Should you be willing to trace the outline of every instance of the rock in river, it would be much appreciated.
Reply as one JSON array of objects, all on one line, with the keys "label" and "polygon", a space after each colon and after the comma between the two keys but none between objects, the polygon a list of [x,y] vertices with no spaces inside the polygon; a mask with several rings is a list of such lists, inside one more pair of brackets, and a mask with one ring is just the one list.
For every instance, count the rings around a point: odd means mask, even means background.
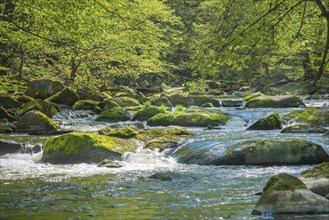
[{"label": "rock in river", "polygon": [[299,97],[295,96],[270,96],[262,95],[251,99],[246,102],[245,107],[252,108],[283,108],[296,107],[305,106],[305,105]]},{"label": "rock in river", "polygon": [[260,119],[249,127],[247,130],[266,130],[281,129],[282,127],[281,120],[282,122],[281,118],[277,112],[274,113],[267,117],[262,119]]},{"label": "rock in river", "polygon": [[252,214],[259,215],[266,213],[279,214],[289,214],[293,213],[308,214],[324,214],[329,213],[329,200],[308,190],[304,183],[299,180],[298,178],[284,173],[282,173],[277,175],[270,178],[267,183],[263,190],[261,198],[259,199],[252,212]]}]

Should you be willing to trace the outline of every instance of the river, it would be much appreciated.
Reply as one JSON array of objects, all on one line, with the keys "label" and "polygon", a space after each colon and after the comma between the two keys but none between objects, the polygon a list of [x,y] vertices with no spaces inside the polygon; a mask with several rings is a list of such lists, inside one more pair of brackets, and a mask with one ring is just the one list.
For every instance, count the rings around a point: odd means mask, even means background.
[{"label": "river", "polygon": [[[181,146],[194,152],[193,156],[184,159],[188,164],[179,163],[182,158],[175,157],[177,150],[168,155],[157,151],[144,150],[123,155],[123,168],[100,168],[95,164],[55,165],[40,163],[42,152],[37,148],[45,142],[45,137],[29,136],[19,134],[1,135],[0,138],[20,140],[25,143],[25,153],[7,154],[0,157],[0,183],[1,187],[0,196],[0,219],[145,219],[274,219],[271,215],[261,216],[254,216],[250,214],[259,197],[257,193],[261,192],[267,181],[273,175],[284,172],[297,176],[304,170],[313,166],[218,166],[204,165],[217,153],[229,145],[247,140],[262,139],[273,139],[291,137],[309,140],[322,145],[328,152],[329,140],[321,134],[281,134],[279,130],[269,131],[246,131],[247,127],[260,118],[266,117],[277,110],[281,116],[295,109],[290,108],[270,109],[250,109],[220,108],[233,117],[225,126],[212,130],[207,130],[199,128],[189,128],[196,135]],[[54,117],[55,121],[60,124],[63,129],[71,129],[79,131],[95,131],[109,124],[94,121],[95,116],[84,111],[76,111],[66,110]],[[173,181],[162,181],[150,178],[154,173],[168,171],[182,175]],[[329,215],[304,216],[282,216],[276,219],[328,219]],[[325,105],[329,100],[308,100],[305,105],[320,107]],[[198,157],[198,151],[203,152],[202,156]]]}]

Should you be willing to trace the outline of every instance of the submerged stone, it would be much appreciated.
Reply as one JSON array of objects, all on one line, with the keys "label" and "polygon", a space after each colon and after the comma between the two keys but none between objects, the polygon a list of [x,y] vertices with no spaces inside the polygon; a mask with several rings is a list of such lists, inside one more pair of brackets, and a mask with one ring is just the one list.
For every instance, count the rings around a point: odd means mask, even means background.
[{"label": "submerged stone", "polygon": [[119,168],[124,166],[119,162],[117,161],[107,160],[109,159],[104,159],[102,162],[97,165],[97,167],[101,167],[114,168]]},{"label": "submerged stone", "polygon": [[159,172],[154,174],[149,177],[150,179],[154,179],[162,181],[177,181],[186,180],[188,181],[195,180],[197,179],[191,176],[186,175],[173,172],[169,171],[166,172]]},{"label": "submerged stone", "polygon": [[310,214],[320,214],[329,213],[329,200],[308,190],[304,183],[296,177],[289,175],[290,174],[281,173],[270,178],[267,183],[263,190],[261,198],[259,199],[251,214],[260,215],[267,213],[278,214],[289,214],[293,213]]}]

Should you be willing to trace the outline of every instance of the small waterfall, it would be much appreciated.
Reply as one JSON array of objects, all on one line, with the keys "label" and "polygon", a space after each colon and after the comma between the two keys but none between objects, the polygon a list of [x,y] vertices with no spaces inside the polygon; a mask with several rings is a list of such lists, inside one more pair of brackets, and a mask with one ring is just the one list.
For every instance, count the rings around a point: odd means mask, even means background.
[{"label": "small waterfall", "polygon": [[42,151],[44,146],[43,145],[42,143],[30,144],[32,143],[24,143],[26,144],[21,144],[21,149],[22,153],[26,153],[32,155],[33,155]]}]

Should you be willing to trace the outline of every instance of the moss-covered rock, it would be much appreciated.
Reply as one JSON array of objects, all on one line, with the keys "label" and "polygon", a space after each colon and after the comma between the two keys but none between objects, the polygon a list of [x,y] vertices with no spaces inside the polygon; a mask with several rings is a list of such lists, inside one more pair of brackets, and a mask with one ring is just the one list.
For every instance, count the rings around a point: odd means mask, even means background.
[{"label": "moss-covered rock", "polygon": [[137,127],[133,126],[127,126],[129,127],[116,128],[112,128],[110,127],[104,128],[98,131],[99,134],[116,137],[123,138],[132,138],[139,134],[139,131]]},{"label": "moss-covered rock", "polygon": [[329,199],[329,162],[324,162],[310,169],[306,170],[302,172],[300,177],[301,179],[311,191],[319,195],[324,196]]},{"label": "moss-covered rock", "polygon": [[260,119],[250,126],[247,130],[268,130],[281,129],[282,127],[281,121],[282,122],[280,115],[276,112],[265,118]]},{"label": "moss-covered rock", "polygon": [[118,107],[115,107],[117,108],[109,109],[101,113],[96,119],[96,121],[112,121],[116,122],[121,121],[126,121],[130,119],[130,114],[122,108]]},{"label": "moss-covered rock", "polygon": [[212,103],[214,106],[219,107],[219,102],[210,98],[205,94],[189,94],[187,95],[183,94],[176,93],[168,95],[168,98],[171,104],[174,105],[193,106],[201,106],[204,104],[208,103]]},{"label": "moss-covered rock", "polygon": [[20,151],[21,149],[22,144],[21,146],[21,144],[13,141],[7,140],[1,140],[0,138],[0,156],[6,154],[11,153],[15,153]]},{"label": "moss-covered rock", "polygon": [[161,128],[154,128],[146,130],[141,130],[137,136],[135,138],[145,143],[145,148],[153,150],[157,148],[161,151],[165,150],[165,149],[177,147],[181,141],[185,140],[186,138],[190,138],[194,136],[191,132],[183,128],[170,126],[171,127]]},{"label": "moss-covered rock", "polygon": [[7,119],[9,121],[14,121],[14,116],[11,114],[5,109],[1,106],[0,107],[0,119]]},{"label": "moss-covered rock", "polygon": [[21,106],[22,104],[22,103],[17,101],[17,100],[12,97],[8,96],[0,95],[0,106],[3,106],[5,108],[16,108]]},{"label": "moss-covered rock", "polygon": [[22,95],[18,97],[17,96],[17,101],[22,103],[26,103],[30,102],[34,100],[35,99],[31,97],[26,95]]},{"label": "moss-covered rock", "polygon": [[209,125],[213,126],[217,126],[226,122],[230,118],[224,113],[219,111],[213,112],[209,110],[193,109],[189,109],[185,111],[177,111],[165,113],[160,113],[154,116],[147,121],[147,124],[151,126],[163,126],[174,125],[186,127],[206,127]]},{"label": "moss-covered rock", "polygon": [[30,102],[24,104],[20,110],[18,110],[18,114],[21,115],[22,115],[28,112],[29,111],[34,110],[42,112],[50,118],[54,116],[57,112],[57,110],[51,102],[50,104],[50,102],[38,99],[37,99]]},{"label": "moss-covered rock", "polygon": [[22,132],[50,132],[55,131],[60,128],[49,118],[49,117],[41,112],[33,110],[32,110],[19,117],[16,127],[16,130]]},{"label": "moss-covered rock", "polygon": [[29,82],[27,92],[26,90],[26,95],[35,98],[45,99],[64,89],[64,87],[63,83],[60,82],[55,80],[47,79],[39,79],[37,80],[33,80]]},{"label": "moss-covered rock", "polygon": [[132,106],[136,106],[140,105],[139,101],[138,101],[135,99],[131,97],[123,96],[124,97],[119,97],[113,98],[114,101],[122,107]]},{"label": "moss-covered rock", "polygon": [[328,132],[328,130],[324,128],[317,126],[312,125],[304,123],[299,123],[301,124],[295,124],[286,127],[281,130],[281,133],[324,133]]},{"label": "moss-covered rock", "polygon": [[144,106],[144,108],[143,108],[136,113],[133,119],[133,120],[146,121],[155,115],[161,113],[165,113],[167,111],[165,107],[159,107],[150,105],[148,106]]},{"label": "moss-covered rock", "polygon": [[258,96],[254,98],[248,100],[246,104],[245,103],[245,107],[252,108],[281,108],[294,107],[298,107],[305,106],[305,105],[299,97],[295,96],[267,96],[263,95],[265,96]]},{"label": "moss-covered rock", "polygon": [[254,93],[247,95],[244,97],[243,96],[243,101],[249,101],[251,99],[261,96],[265,95],[264,94],[260,92],[255,92],[257,93]]},{"label": "moss-covered rock", "polygon": [[93,110],[99,103],[99,102],[91,100],[80,100],[76,102],[73,107],[74,110]]},{"label": "moss-covered rock", "polygon": [[99,107],[104,110],[110,109],[118,107],[120,107],[120,105],[111,98],[110,99],[106,99],[102,101],[98,104],[98,108]]},{"label": "moss-covered rock", "polygon": [[214,160],[211,164],[220,165],[282,165],[289,164],[293,165],[300,164],[313,164],[318,163],[325,162],[329,161],[329,156],[327,152],[319,145],[315,143],[304,140],[296,139],[278,139],[276,140],[267,140],[249,141],[233,145],[227,148],[224,153]]},{"label": "moss-covered rock", "polygon": [[275,176],[272,176],[267,183],[263,191],[261,198],[259,199],[252,212],[252,214],[261,215],[266,213],[270,213],[274,215],[281,213],[288,214],[297,213],[310,214],[329,213],[329,200],[312,192],[308,190],[303,182],[296,177],[290,175],[288,174],[282,173]]},{"label": "moss-covered rock", "polygon": [[241,100],[222,100],[221,106],[224,107],[241,107],[243,103],[243,101]]},{"label": "moss-covered rock", "polygon": [[152,105],[158,106],[162,106],[163,105],[167,107],[172,107],[174,106],[167,97],[168,96],[166,96],[163,94],[159,95],[161,96],[156,96],[151,99]]},{"label": "moss-covered rock", "polygon": [[291,112],[287,114],[282,118],[284,123],[289,124],[292,122],[305,123],[316,126],[329,126],[329,110],[316,108],[307,108],[303,110],[298,110]]},{"label": "moss-covered rock", "polygon": [[61,91],[48,98],[47,101],[48,101],[64,105],[68,106],[72,106],[73,104],[79,100],[79,97],[75,91],[69,88],[66,88]]},{"label": "moss-covered rock", "polygon": [[43,155],[41,160],[44,162],[55,163],[53,164],[66,163],[68,164],[73,163],[99,163],[105,159],[115,160],[119,160],[124,152],[134,152],[139,145],[135,140],[125,139],[124,141],[120,139],[98,134],[88,133],[70,133],[54,137],[48,140],[45,145]]}]

